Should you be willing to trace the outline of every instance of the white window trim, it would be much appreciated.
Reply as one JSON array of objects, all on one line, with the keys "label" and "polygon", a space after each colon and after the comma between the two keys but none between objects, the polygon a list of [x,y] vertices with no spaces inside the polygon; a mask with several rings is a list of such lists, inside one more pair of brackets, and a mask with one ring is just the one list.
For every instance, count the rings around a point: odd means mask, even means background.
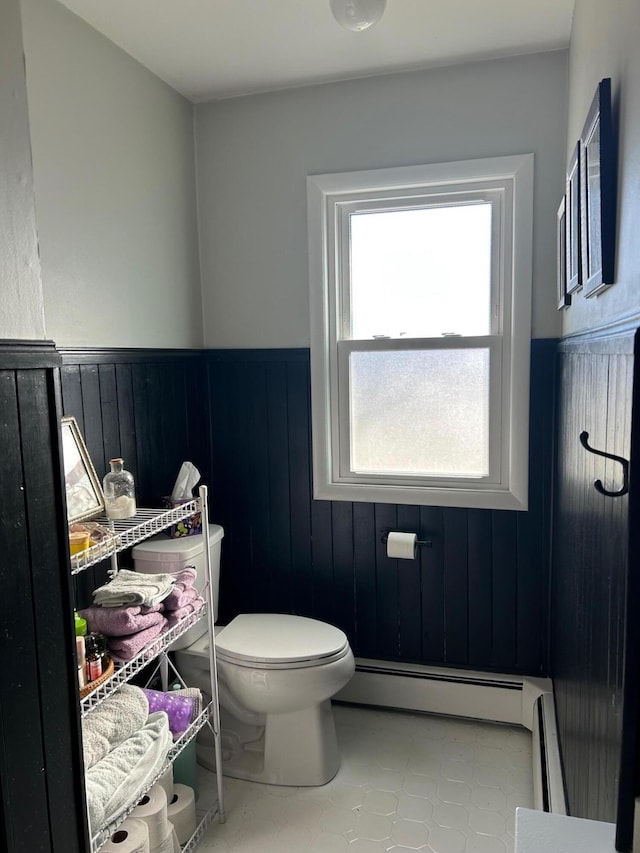
[{"label": "white window trim", "polygon": [[[311,176],[307,178],[311,328],[311,377],[314,498],[321,499],[423,505],[527,510],[528,474],[529,388],[533,209],[533,154],[439,164]],[[336,299],[336,277],[339,273],[340,240],[344,238],[341,210],[379,191],[383,207],[392,189],[398,198],[408,200],[436,187],[447,193],[501,188],[512,201],[510,230],[502,223],[506,254],[503,270],[502,358],[508,381],[502,384],[502,433],[510,438],[502,443],[500,482],[444,484],[433,481],[429,485],[372,483],[370,478],[342,477],[339,469],[337,388],[340,363],[339,351],[359,348],[362,342],[340,341],[339,329],[345,314]],[[401,348],[399,339],[376,343],[376,347]],[[470,338],[445,339],[453,347]],[[402,345],[415,346],[414,341]]]}]

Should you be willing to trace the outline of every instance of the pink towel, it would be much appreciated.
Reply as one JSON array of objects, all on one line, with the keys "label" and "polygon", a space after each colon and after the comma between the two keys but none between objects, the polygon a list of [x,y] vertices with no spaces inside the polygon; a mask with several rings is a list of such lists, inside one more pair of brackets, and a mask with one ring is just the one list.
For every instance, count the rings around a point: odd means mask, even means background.
[{"label": "pink towel", "polygon": [[103,634],[108,637],[117,637],[130,635],[162,623],[164,618],[161,612],[162,604],[151,607],[137,605],[126,607],[105,608],[95,605],[80,611],[81,616],[87,621],[89,631]]},{"label": "pink towel", "polygon": [[176,588],[178,585],[173,590],[163,602],[165,611],[175,611],[181,609],[199,597],[199,593],[194,587],[190,587],[183,591]]},{"label": "pink towel", "polygon": [[129,661],[133,658],[165,630],[165,625],[166,621],[163,616],[161,622],[137,633],[110,639],[108,646],[110,652],[114,660],[121,662]]},{"label": "pink towel", "polygon": [[166,617],[167,629],[168,630],[176,625],[181,619],[198,610],[204,605],[204,600],[199,594],[197,597],[180,609],[168,612]]}]

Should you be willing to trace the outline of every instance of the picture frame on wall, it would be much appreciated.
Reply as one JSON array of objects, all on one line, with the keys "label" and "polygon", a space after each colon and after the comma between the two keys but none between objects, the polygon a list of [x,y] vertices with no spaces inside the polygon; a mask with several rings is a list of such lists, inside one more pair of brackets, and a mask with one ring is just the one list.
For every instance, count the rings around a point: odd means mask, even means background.
[{"label": "picture frame on wall", "polygon": [[557,306],[559,310],[570,306],[572,297],[567,291],[567,258],[566,237],[567,233],[566,228],[566,196],[563,196],[557,212],[557,291],[558,301]]},{"label": "picture frame on wall", "polygon": [[611,97],[611,78],[606,78],[600,81],[592,102],[581,136],[580,191],[581,226],[581,247],[584,295],[588,297],[596,295],[614,283],[616,215],[615,188],[616,172]]},{"label": "picture frame on wall", "polygon": [[569,163],[566,179],[565,208],[565,232],[566,266],[565,270],[566,280],[566,292],[569,296],[582,288],[582,272],[581,231],[580,217],[581,213],[580,188],[580,174],[581,152],[579,141],[575,147]]},{"label": "picture frame on wall", "polygon": [[104,498],[101,485],[76,421],[72,416],[64,416],[61,420],[61,428],[63,459],[68,524],[88,520],[103,514],[105,510]]}]

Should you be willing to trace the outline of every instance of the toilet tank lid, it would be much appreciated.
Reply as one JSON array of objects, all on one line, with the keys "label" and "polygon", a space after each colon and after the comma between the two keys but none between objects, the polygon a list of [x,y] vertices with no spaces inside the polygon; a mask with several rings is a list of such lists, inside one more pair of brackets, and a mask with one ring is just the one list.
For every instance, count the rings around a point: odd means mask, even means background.
[{"label": "toilet tank lid", "polygon": [[331,656],[348,646],[348,639],[342,630],[329,624],[313,619],[285,614],[240,614],[216,636],[216,644],[222,654],[227,653],[233,658],[251,661],[275,663],[318,659]]},{"label": "toilet tank lid", "polygon": [[[178,560],[188,560],[203,552],[204,545],[202,534],[171,538],[164,533],[160,533],[135,546],[132,550],[133,559],[138,558],[150,561],[165,562],[174,562]],[[224,530],[219,524],[209,524],[210,546],[222,541]]]}]

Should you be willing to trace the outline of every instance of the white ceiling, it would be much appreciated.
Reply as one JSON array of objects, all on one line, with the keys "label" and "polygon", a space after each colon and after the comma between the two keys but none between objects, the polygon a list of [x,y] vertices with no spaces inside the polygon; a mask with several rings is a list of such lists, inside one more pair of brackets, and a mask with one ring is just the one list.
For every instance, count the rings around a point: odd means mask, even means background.
[{"label": "white ceiling", "polygon": [[225,98],[251,93],[480,59],[564,48],[569,41],[574,0],[388,0],[384,17],[370,29],[357,33],[341,29],[332,16],[328,0],[60,0],[63,4],[181,93],[194,101]]}]

